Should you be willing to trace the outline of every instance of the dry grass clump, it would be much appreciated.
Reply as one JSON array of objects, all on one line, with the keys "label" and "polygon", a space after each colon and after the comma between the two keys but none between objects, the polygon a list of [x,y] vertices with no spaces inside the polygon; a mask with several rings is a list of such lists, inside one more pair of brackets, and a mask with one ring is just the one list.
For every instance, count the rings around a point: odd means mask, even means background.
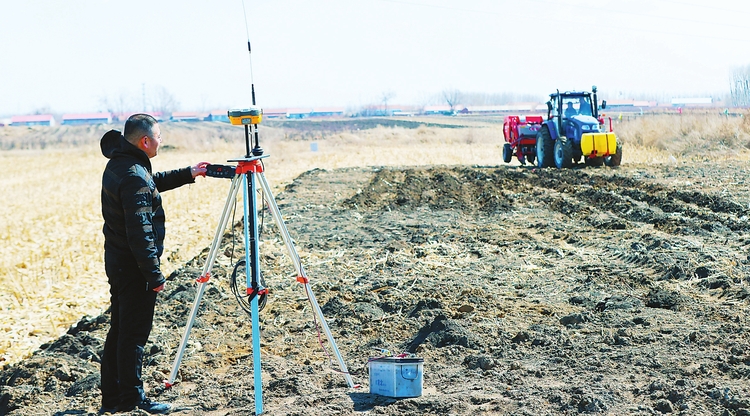
[{"label": "dry grass clump", "polygon": [[97,140],[108,130],[108,126],[102,125],[78,126],[66,126],[53,127],[39,126],[13,126],[0,128],[0,150],[6,151],[12,150],[46,149],[51,148],[73,148],[87,145]]},{"label": "dry grass clump", "polygon": [[101,308],[106,296],[106,290],[100,290],[104,281],[100,276],[102,236],[98,200],[99,194],[98,183],[104,163],[90,148],[82,151],[32,152],[14,152],[0,154],[0,159],[7,166],[11,166],[0,185],[0,191],[5,197],[5,215],[0,218],[0,242],[4,248],[0,257],[0,309],[3,313],[0,323],[0,361],[15,358],[20,354],[60,333],[62,329],[79,318],[82,311],[92,312]]},{"label": "dry grass clump", "polygon": [[622,139],[624,143],[640,147],[656,149],[673,155],[677,157],[724,157],[746,152],[750,145],[750,114],[739,117],[730,117],[717,113],[684,113],[680,114],[658,114],[635,117],[620,121],[614,120],[614,129]]}]

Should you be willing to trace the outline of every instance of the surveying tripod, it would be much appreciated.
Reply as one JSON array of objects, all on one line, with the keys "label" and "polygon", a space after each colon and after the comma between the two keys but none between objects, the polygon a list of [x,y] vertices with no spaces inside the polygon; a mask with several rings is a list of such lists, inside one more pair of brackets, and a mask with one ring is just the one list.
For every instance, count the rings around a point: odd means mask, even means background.
[{"label": "surveying tripod", "polygon": [[[252,326],[252,343],[254,383],[256,414],[262,413],[262,391],[259,316],[259,298],[268,294],[267,289],[263,287],[260,272],[258,212],[257,200],[258,182],[262,190],[265,202],[277,226],[297,273],[297,281],[301,283],[312,305],[313,311],[325,333],[340,367],[340,371],[344,376],[350,388],[355,386],[349,373],[312,290],[296,249],[273,196],[272,190],[265,177],[261,159],[266,157],[258,144],[257,124],[260,120],[262,112],[255,107],[242,110],[230,110],[229,114],[232,124],[244,124],[247,155],[239,159],[232,159],[227,162],[236,162],[237,166],[220,166],[212,171],[209,165],[209,176],[228,177],[233,174],[230,190],[220,218],[218,226],[200,277],[195,280],[198,284],[196,296],[166,387],[170,387],[174,384],[203,295],[211,276],[211,271],[217,256],[223,232],[227,226],[239,189],[243,188],[243,214],[247,295],[250,299],[250,310]],[[251,155],[250,148],[250,123],[255,134],[255,145]]]}]

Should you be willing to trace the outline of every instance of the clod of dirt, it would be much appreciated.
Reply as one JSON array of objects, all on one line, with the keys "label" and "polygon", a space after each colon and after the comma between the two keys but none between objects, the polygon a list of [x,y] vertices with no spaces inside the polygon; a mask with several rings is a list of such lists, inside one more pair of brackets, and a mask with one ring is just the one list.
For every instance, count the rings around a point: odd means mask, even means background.
[{"label": "clod of dirt", "polygon": [[668,309],[678,309],[679,307],[684,301],[683,297],[677,292],[660,289],[652,289],[646,296],[646,303],[645,301],[646,307]]},{"label": "clod of dirt", "polygon": [[573,313],[575,314],[568,315],[560,318],[560,323],[565,326],[571,327],[578,326],[588,321],[589,317],[584,314],[580,313]]},{"label": "clod of dirt", "polygon": [[464,363],[468,368],[473,370],[478,369],[485,371],[495,368],[497,364],[493,358],[484,355],[478,356],[474,355],[470,355],[464,359]]},{"label": "clod of dirt", "polygon": [[413,353],[417,351],[417,347],[426,341],[438,348],[450,345],[457,345],[469,348],[477,348],[478,344],[475,335],[468,331],[457,321],[450,319],[443,315],[438,315],[430,324],[423,327],[412,341],[407,344],[406,350]]},{"label": "clod of dirt", "polygon": [[643,308],[643,302],[638,298],[627,295],[616,295],[614,296],[608,297],[597,304],[595,309],[600,312],[608,310],[629,310]]}]

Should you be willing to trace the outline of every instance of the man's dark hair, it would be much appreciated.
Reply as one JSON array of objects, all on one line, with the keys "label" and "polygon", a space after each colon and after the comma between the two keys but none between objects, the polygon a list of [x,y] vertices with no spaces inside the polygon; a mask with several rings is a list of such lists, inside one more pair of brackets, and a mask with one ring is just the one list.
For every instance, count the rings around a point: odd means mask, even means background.
[{"label": "man's dark hair", "polygon": [[145,135],[152,137],[152,127],[158,122],[155,118],[147,114],[135,114],[130,116],[125,123],[123,134],[126,140],[133,144],[137,143],[138,140]]}]

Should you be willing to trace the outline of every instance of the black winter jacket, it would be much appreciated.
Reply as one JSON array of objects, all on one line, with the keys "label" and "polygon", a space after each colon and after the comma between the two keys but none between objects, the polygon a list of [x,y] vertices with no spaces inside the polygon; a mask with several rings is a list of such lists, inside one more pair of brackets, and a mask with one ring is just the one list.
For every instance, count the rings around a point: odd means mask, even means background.
[{"label": "black winter jacket", "polygon": [[146,291],[164,284],[165,278],[160,269],[160,257],[163,252],[163,244],[165,233],[165,217],[161,201],[160,193],[190,183],[194,182],[189,167],[165,172],[152,173],[151,163],[147,155],[125,139],[119,131],[111,130],[102,137],[100,144],[103,155],[110,159],[103,174],[101,199],[104,222],[103,231],[105,238],[105,261],[109,263],[107,267],[130,268],[137,264],[145,283]]}]

